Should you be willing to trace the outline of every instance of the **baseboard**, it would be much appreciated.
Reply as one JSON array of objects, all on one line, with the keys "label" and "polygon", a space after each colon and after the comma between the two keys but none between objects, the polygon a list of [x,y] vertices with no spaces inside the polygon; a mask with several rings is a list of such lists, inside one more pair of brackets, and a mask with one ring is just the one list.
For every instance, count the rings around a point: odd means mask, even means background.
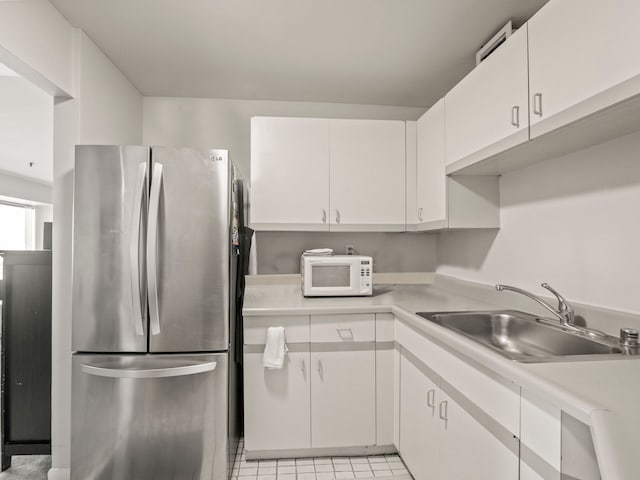
[{"label": "baseboard", "polygon": [[392,445],[385,445],[383,446],[375,446],[323,448],[308,448],[280,450],[245,450],[246,460],[269,459],[282,459],[333,456],[356,456],[390,454],[397,454],[397,449]]}]

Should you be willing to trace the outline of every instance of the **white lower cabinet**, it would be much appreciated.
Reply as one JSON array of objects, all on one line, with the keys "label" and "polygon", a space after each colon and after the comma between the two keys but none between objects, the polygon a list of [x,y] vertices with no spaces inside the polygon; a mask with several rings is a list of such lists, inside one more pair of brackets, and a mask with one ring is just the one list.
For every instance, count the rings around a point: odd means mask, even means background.
[{"label": "white lower cabinet", "polygon": [[404,356],[401,356],[400,379],[400,450],[403,461],[416,480],[444,478],[439,475],[438,469],[439,463],[438,458],[441,426],[436,411],[440,387],[432,381]]},{"label": "white lower cabinet", "polygon": [[[244,334],[244,378],[245,448],[252,458],[274,457],[281,450],[286,457],[292,450],[317,449],[339,449],[343,447],[368,447],[379,445],[377,437],[378,430],[377,416],[384,417],[380,423],[382,444],[388,448],[393,442],[393,396],[377,392],[376,353],[376,314],[335,315],[245,317]],[[266,369],[261,365],[268,326],[284,326],[288,348],[283,369]],[[379,372],[381,386],[393,387],[393,350],[389,349],[380,358],[386,362]],[[393,337],[393,315],[381,314],[385,324],[380,326],[390,341]],[[378,411],[377,398],[385,412]]]},{"label": "white lower cabinet", "polygon": [[434,372],[424,366],[420,368],[417,360],[402,354],[401,360],[400,441],[399,451],[415,480],[445,479],[450,480],[467,480],[471,478],[498,480],[519,480],[519,455],[517,438],[503,431],[499,424],[495,424],[465,398],[452,389],[459,401],[444,391],[451,387]]},{"label": "white lower cabinet", "polygon": [[376,445],[375,364],[375,350],[369,351],[344,351],[312,352],[311,395],[311,448],[320,448]]},{"label": "white lower cabinet", "polygon": [[451,480],[467,480],[472,478],[498,480],[518,480],[519,460],[518,443],[517,439],[510,435],[505,439],[509,445],[507,446],[473,416],[460,404],[441,390],[437,413],[443,424],[442,428],[439,459],[440,463],[440,474],[439,478]]},{"label": "white lower cabinet", "polygon": [[244,384],[245,446],[247,450],[253,451],[310,448],[310,356],[309,352],[289,352],[286,357],[284,367],[280,369],[265,369],[262,364],[263,353],[244,353]]}]

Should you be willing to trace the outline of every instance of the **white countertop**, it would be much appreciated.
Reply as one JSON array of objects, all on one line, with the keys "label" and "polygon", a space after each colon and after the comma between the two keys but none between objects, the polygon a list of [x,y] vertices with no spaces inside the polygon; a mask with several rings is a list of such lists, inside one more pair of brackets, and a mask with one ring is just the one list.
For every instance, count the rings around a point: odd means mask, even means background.
[{"label": "white countertop", "polygon": [[283,285],[252,285],[247,287],[243,312],[245,316],[267,315],[392,312],[399,318],[415,327],[428,337],[470,363],[490,370],[537,394],[567,413],[590,426],[602,477],[607,480],[628,480],[640,478],[640,358],[616,360],[604,360],[526,364],[510,360],[475,342],[414,314],[419,311],[490,310],[506,307],[482,301],[431,285],[382,285],[374,287],[374,295],[370,297],[348,297],[303,298],[299,285]]}]

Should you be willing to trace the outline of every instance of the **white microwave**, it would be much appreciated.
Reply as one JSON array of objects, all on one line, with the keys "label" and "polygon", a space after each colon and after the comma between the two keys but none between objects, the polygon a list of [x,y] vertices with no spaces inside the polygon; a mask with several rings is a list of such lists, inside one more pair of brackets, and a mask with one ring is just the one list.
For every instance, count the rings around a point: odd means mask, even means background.
[{"label": "white microwave", "polygon": [[355,255],[307,256],[303,255],[301,259],[301,284],[302,292],[305,297],[318,296],[363,296],[372,295],[373,289],[372,275],[373,271],[373,264],[372,257]]}]

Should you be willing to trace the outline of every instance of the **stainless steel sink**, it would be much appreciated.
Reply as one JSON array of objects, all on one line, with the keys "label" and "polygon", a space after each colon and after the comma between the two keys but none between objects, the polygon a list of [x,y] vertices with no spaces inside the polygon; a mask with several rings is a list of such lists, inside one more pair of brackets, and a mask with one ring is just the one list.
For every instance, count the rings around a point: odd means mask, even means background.
[{"label": "stainless steel sink", "polygon": [[635,352],[617,345],[615,337],[603,337],[593,338],[549,324],[548,320],[518,311],[493,311],[489,312],[467,311],[465,312],[418,312],[417,314],[435,323],[465,336],[511,359],[521,362],[543,362],[624,358]]}]

